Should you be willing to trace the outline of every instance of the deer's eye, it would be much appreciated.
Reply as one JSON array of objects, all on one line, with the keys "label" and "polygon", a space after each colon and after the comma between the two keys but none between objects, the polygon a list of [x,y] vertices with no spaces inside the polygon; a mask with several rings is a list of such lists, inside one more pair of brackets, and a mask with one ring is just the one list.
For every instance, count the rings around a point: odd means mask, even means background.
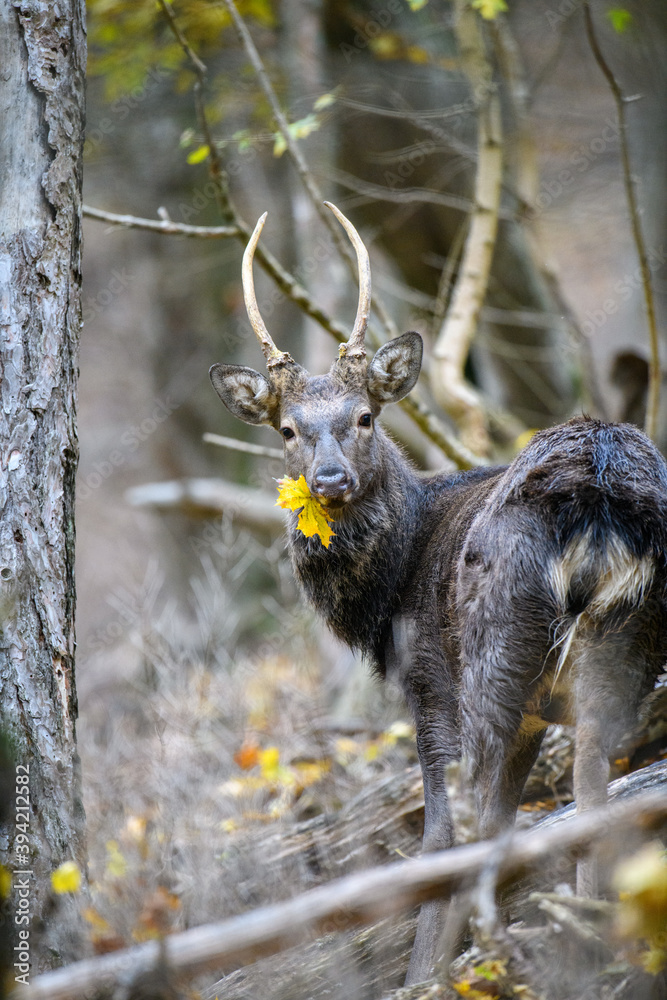
[{"label": "deer's eye", "polygon": [[370,427],[372,423],[372,417],[371,413],[363,413],[359,419],[359,426],[364,427]]},{"label": "deer's eye", "polygon": [[281,433],[285,440],[289,440],[295,437],[294,431],[288,427],[281,428]]}]

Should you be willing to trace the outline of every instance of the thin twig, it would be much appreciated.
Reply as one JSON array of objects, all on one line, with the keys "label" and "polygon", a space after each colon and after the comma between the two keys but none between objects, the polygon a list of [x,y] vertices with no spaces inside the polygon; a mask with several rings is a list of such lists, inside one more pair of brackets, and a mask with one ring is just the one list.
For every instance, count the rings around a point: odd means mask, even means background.
[{"label": "thin twig", "polygon": [[[340,228],[329,211],[324,206],[324,197],[310,170],[297,141],[293,137],[290,128],[251,35],[233,0],[224,0],[240,39],[271,109],[279,131],[285,142],[287,151],[301,179],[305,189],[318,215],[332,236],[337,250],[349,268],[352,275],[356,278],[356,259],[348,243],[342,236]],[[398,331],[394,322],[377,296],[372,296],[373,307],[384,326],[389,337],[395,337]]]},{"label": "thin twig", "polygon": [[[220,923],[201,926],[170,936],[165,940],[167,965],[179,978],[210,967],[238,967],[260,957],[282,951],[317,931],[344,930],[353,925],[373,923],[380,914],[387,915],[456,888],[480,871],[499,850],[495,841],[472,844],[347,876],[305,892],[292,899],[264,907]],[[498,862],[498,880],[503,881],[538,866],[558,855],[585,850],[613,831],[651,828],[667,816],[667,801],[663,792],[659,791],[631,797],[600,809],[583,812],[557,826],[514,834]],[[75,1000],[93,989],[110,988],[131,970],[137,973],[154,969],[160,957],[160,944],[151,941],[126,950],[89,959],[37,976],[20,995],[21,1000]]]},{"label": "thin twig", "polygon": [[169,235],[179,235],[207,239],[217,239],[231,237],[238,237],[240,232],[238,226],[197,226],[178,223],[168,220],[160,221],[141,218],[128,215],[121,215],[104,211],[87,205],[82,205],[83,216],[121,227],[141,229]]},{"label": "thin twig", "polygon": [[649,262],[641,226],[640,215],[630,160],[625,109],[626,102],[619,84],[600,48],[596,35],[589,2],[584,0],[584,13],[587,37],[596,62],[606,79],[612,93],[616,105],[625,190],[633,237],[640,264],[644,301],[648,328],[650,349],[648,391],[645,430],[650,437],[656,439],[658,420],[661,377],[658,333]]},{"label": "thin twig", "polygon": [[196,111],[203,137],[208,148],[208,155],[207,159],[210,178],[215,188],[216,199],[221,216],[226,223],[232,223],[235,214],[230,202],[227,177],[217,147],[214,142],[205,109],[204,94],[207,72],[207,67],[194,52],[178,24],[169,0],[158,0],[171,29],[193,67],[197,78],[194,90]]},{"label": "thin twig", "polygon": [[338,170],[332,170],[329,175],[339,185],[357,193],[378,200],[402,204],[432,204],[451,208],[462,213],[470,213],[475,209],[472,200],[460,196],[423,188],[410,188],[392,189],[380,184],[365,181],[346,172]]},{"label": "thin twig", "polygon": [[451,243],[446,261],[441,273],[436,296],[433,306],[433,313],[431,326],[434,337],[440,331],[451,297],[451,291],[453,278],[467,234],[469,226],[469,217],[466,217],[460,224]]}]

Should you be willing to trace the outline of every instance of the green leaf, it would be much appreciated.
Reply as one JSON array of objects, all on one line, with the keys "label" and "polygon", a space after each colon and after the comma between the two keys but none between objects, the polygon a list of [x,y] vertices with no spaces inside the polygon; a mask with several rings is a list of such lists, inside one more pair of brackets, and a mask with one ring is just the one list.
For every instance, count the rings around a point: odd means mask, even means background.
[{"label": "green leaf", "polygon": [[[321,122],[317,115],[310,113],[306,117],[288,125],[289,134],[295,139],[303,139],[320,128]],[[275,133],[273,153],[275,157],[280,157],[285,151],[287,147],[287,143],[285,138],[282,133]]]},{"label": "green leaf", "polygon": [[207,144],[199,147],[187,155],[187,163],[191,165],[198,164],[206,160],[209,155],[210,150]]},{"label": "green leaf", "polygon": [[244,152],[251,148],[253,138],[251,132],[247,129],[242,129],[233,134],[232,139],[238,143],[238,148],[239,152]]},{"label": "green leaf", "polygon": [[407,0],[408,5],[412,11],[418,11],[422,9],[426,4],[429,0]]},{"label": "green leaf", "polygon": [[314,103],[313,107],[315,111],[320,111],[325,109],[335,103],[336,97],[334,93],[325,93],[318,98]]},{"label": "green leaf", "polygon": [[607,12],[607,16],[615,32],[621,34],[625,32],[632,22],[633,18],[629,10],[618,7],[612,7]]}]

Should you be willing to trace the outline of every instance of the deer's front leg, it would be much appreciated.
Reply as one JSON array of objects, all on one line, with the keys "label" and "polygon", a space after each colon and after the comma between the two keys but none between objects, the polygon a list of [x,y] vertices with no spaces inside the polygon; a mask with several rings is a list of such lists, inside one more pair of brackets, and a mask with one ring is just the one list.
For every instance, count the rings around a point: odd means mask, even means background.
[{"label": "deer's front leg", "polygon": [[[389,664],[396,670],[415,720],[418,752],[423,776],[425,807],[423,849],[425,853],[450,848],[453,842],[453,827],[447,799],[444,768],[459,756],[458,716],[456,699],[450,673],[447,669],[441,651],[421,648],[413,624],[401,617],[395,620],[393,628],[393,649]],[[420,911],[415,940],[406,979],[406,985],[424,981],[431,976],[447,912],[447,900],[437,899],[423,903]]]},{"label": "deer's front leg", "polygon": [[[425,806],[423,852],[430,852],[450,848],[453,843],[453,830],[445,783],[445,767],[457,756],[457,752],[444,752],[437,745],[437,732],[444,725],[442,712],[425,707],[415,713],[417,743],[423,778]],[[437,952],[447,915],[448,899],[434,899],[423,903],[420,910],[416,934],[405,983],[409,985],[427,980],[432,974],[434,964],[439,956]]]}]

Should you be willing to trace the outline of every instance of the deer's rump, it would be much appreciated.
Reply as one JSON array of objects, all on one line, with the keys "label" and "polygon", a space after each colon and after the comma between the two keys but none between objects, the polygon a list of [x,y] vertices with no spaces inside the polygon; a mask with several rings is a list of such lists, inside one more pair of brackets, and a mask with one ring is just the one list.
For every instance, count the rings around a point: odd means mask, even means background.
[{"label": "deer's rump", "polygon": [[489,721],[510,728],[518,711],[522,717],[521,731],[538,731],[551,722],[573,722],[583,703],[603,702],[611,688],[626,703],[610,729],[618,739],[667,659],[667,464],[652,443],[635,428],[581,417],[537,435],[500,478],[485,507],[472,523],[459,565],[458,595],[464,669],[468,674],[466,688],[499,707],[488,710]]}]

